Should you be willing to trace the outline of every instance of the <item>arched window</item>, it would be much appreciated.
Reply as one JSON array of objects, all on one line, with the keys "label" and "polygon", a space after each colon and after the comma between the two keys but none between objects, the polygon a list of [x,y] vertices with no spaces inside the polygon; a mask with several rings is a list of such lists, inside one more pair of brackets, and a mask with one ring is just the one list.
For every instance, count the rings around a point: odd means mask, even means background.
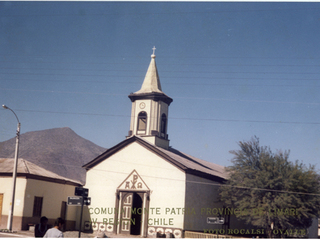
[{"label": "arched window", "polygon": [[146,112],[140,112],[138,116],[138,123],[137,130],[137,134],[145,134],[146,132],[147,119],[147,115]]},{"label": "arched window", "polygon": [[165,137],[166,133],[167,123],[167,118],[165,114],[163,113],[161,118],[161,122],[160,129],[161,137]]}]

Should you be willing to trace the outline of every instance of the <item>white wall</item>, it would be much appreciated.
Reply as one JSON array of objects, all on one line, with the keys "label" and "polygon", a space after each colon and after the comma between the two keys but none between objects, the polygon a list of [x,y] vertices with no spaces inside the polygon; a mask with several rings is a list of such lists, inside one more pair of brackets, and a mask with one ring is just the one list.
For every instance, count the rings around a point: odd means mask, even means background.
[{"label": "white wall", "polygon": [[[3,193],[2,215],[8,215],[11,208],[12,188],[12,177],[1,177],[0,180],[0,193]],[[26,179],[18,177],[16,180],[15,202],[14,211],[14,215],[17,216],[23,216],[24,200],[26,183]]]},{"label": "white wall", "polygon": [[[150,200],[150,208],[159,208],[159,214],[149,212],[149,219],[166,219],[167,223],[170,218],[174,228],[183,228],[183,224],[184,214],[173,214],[165,213],[166,208],[184,208],[185,200],[185,173],[174,166],[170,163],[151,152],[136,142],[134,142],[91,169],[87,173],[86,185],[85,188],[89,188],[89,194],[91,198],[91,213],[90,218],[102,223],[103,218],[114,218],[114,214],[103,214],[99,213],[99,209],[104,208],[114,208],[116,203],[116,190],[119,186],[128,176],[135,169],[151,191]],[[156,226],[161,226],[164,224],[160,224]],[[87,220],[90,217],[86,216]]]},{"label": "white wall", "polygon": [[[68,196],[74,196],[75,186],[64,184],[44,181],[32,179],[28,179],[25,194],[25,206],[24,217],[32,217],[33,211],[34,198],[35,196],[39,197],[43,197],[42,215],[48,218],[55,219],[60,217],[60,213],[62,201],[68,202],[67,201]],[[77,207],[73,207],[67,206],[67,213],[66,220],[77,220],[76,215]]]}]

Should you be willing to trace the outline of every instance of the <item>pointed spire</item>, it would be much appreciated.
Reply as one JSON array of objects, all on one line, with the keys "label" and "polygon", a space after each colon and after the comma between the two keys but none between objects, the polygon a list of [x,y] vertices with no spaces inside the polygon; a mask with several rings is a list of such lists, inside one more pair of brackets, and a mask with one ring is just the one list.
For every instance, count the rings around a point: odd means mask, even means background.
[{"label": "pointed spire", "polygon": [[135,93],[144,93],[157,92],[162,93],[162,90],[158,73],[155,60],[155,52],[156,48],[154,46],[153,49],[153,53],[151,56],[151,61],[148,68],[144,81],[140,90]]}]

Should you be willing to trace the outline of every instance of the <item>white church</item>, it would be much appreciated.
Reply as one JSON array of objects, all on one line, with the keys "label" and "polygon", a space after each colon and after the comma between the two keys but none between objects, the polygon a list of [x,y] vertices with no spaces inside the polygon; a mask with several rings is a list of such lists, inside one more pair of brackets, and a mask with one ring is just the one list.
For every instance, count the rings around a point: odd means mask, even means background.
[{"label": "white church", "polygon": [[219,165],[196,158],[181,152],[169,146],[169,141],[167,132],[169,107],[173,100],[162,91],[155,59],[154,51],[146,75],[140,90],[129,95],[132,105],[130,129],[126,139],[113,147],[83,166],[87,171],[85,188],[88,188],[91,199],[91,204],[84,213],[84,218],[87,222],[85,228],[91,228],[95,231],[104,231],[108,236],[108,233],[124,235],[128,237],[135,235],[143,237],[155,237],[158,232],[178,238],[185,237],[188,232],[227,234],[227,229],[239,228],[240,222],[220,211],[225,208],[219,200],[219,186],[227,177],[224,167]]}]

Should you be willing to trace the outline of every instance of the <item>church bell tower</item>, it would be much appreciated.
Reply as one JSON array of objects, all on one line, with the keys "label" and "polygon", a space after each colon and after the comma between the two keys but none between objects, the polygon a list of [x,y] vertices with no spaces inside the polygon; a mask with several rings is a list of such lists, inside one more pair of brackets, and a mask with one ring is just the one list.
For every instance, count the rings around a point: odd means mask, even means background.
[{"label": "church bell tower", "polygon": [[173,100],[162,92],[160,81],[155,60],[155,47],[154,47],[149,66],[141,88],[138,92],[132,93],[128,96],[132,102],[131,121],[128,137],[135,135],[140,137],[157,146],[167,149],[169,148],[169,143],[167,131],[168,121],[168,109],[170,104]]}]

